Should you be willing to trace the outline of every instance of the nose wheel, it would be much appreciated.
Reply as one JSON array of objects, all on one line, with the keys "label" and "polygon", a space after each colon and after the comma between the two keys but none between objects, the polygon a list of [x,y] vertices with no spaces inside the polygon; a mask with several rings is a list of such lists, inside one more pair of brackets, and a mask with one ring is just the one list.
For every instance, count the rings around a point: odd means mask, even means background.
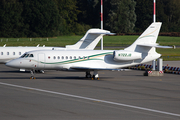
[{"label": "nose wheel", "polygon": [[31,76],[30,79],[37,79],[35,77]]},{"label": "nose wheel", "polygon": [[34,76],[35,71],[33,70],[30,71],[31,75],[30,79],[36,79]]}]

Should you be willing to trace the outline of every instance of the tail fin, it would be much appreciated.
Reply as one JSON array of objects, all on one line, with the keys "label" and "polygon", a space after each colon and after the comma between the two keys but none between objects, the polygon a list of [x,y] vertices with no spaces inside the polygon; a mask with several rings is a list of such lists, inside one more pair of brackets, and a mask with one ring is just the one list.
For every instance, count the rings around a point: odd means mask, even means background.
[{"label": "tail fin", "polygon": [[160,22],[154,22],[156,23],[152,23],[140,36],[133,44],[125,49],[125,50],[129,51],[140,52],[146,52],[146,53],[150,51],[152,47],[156,47],[159,45],[156,42],[158,37],[158,33],[159,34],[162,23]]},{"label": "tail fin", "polygon": [[84,49],[93,50],[96,46],[104,34],[105,35],[114,35],[114,33],[110,33],[110,31],[98,29],[91,29],[87,31],[83,38],[80,39],[76,44],[72,45],[66,45],[66,48],[69,49]]}]

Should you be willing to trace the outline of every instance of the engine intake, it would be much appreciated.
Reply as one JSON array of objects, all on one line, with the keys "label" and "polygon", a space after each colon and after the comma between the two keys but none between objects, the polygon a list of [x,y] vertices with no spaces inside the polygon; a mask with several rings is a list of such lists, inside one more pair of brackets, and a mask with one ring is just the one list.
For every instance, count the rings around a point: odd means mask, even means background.
[{"label": "engine intake", "polygon": [[114,51],[113,54],[113,59],[116,61],[128,61],[133,60],[142,59],[142,53],[134,52],[127,51],[121,50],[117,51]]}]

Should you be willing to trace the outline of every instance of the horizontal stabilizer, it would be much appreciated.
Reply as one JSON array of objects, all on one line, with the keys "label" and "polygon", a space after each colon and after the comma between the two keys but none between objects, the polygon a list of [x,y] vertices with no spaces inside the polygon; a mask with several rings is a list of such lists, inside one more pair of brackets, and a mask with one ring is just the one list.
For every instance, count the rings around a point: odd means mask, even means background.
[{"label": "horizontal stabilizer", "polygon": [[69,49],[80,49],[93,50],[96,46],[104,34],[105,35],[115,35],[115,33],[111,33],[110,31],[99,29],[91,29],[89,30],[88,30],[84,36],[82,36],[84,37],[80,39],[76,44],[72,45],[66,45],[66,48]]},{"label": "horizontal stabilizer", "polygon": [[106,35],[116,35],[116,33],[109,33],[103,32],[105,33],[101,32],[103,33],[88,33],[91,34],[98,34],[101,35],[99,34]]},{"label": "horizontal stabilizer", "polygon": [[163,48],[172,48],[174,47],[166,46],[161,46],[157,44],[138,44],[136,45],[143,46],[150,47]]}]

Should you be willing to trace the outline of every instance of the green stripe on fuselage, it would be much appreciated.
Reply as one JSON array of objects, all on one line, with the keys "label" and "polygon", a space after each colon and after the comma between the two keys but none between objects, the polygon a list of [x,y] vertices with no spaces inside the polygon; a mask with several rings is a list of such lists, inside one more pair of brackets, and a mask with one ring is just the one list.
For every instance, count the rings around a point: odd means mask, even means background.
[{"label": "green stripe on fuselage", "polygon": [[[89,60],[103,60],[104,59],[94,58],[94,57],[101,57],[101,56],[104,56],[108,54],[112,54],[113,52],[101,53],[101,54],[90,55],[90,56],[88,56],[88,58],[86,57],[86,59],[83,59],[83,58],[82,59],[73,59],[73,60],[62,61],[62,62],[53,62],[53,63],[47,63],[47,62],[36,61],[44,64],[69,64],[69,63],[77,63],[77,62],[89,61]],[[89,59],[88,58],[89,58]]]}]

